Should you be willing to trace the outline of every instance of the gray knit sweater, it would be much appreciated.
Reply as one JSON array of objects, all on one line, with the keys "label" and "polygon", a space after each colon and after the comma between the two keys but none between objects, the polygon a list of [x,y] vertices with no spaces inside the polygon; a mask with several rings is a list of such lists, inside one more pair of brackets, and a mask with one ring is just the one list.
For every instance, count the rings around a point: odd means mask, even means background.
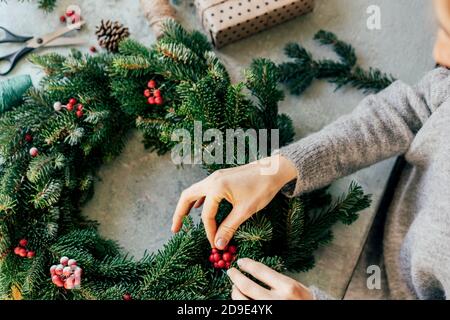
[{"label": "gray knit sweater", "polygon": [[[403,173],[388,213],[384,233],[383,255],[390,295],[391,299],[450,299],[450,71],[444,68],[438,68],[429,73],[417,86],[411,87],[398,81],[382,92],[368,97],[350,114],[342,117],[319,132],[311,135],[281,150],[281,154],[291,160],[298,170],[298,178],[288,188],[287,192],[291,195],[296,195],[325,186],[337,179],[380,161],[398,155],[404,154],[408,164]],[[314,288],[313,292],[317,298],[326,298],[325,294]]]}]

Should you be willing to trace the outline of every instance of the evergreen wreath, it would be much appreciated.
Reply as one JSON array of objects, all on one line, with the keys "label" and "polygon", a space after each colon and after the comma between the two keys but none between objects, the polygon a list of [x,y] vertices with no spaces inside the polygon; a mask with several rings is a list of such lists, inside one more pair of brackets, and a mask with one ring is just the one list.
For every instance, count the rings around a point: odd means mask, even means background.
[{"label": "evergreen wreath", "polygon": [[[81,216],[80,207],[92,197],[96,172],[100,165],[118,155],[126,142],[126,132],[135,127],[142,131],[145,145],[161,154],[170,150],[173,144],[170,138],[174,128],[193,130],[193,121],[201,121],[205,128],[280,129],[281,146],[293,142],[294,132],[290,118],[277,110],[283,94],[278,88],[279,68],[269,60],[257,58],[246,72],[244,82],[232,84],[225,67],[216,56],[206,38],[199,32],[188,32],[174,21],[168,21],[161,39],[149,49],[130,39],[121,42],[118,54],[83,55],[76,51],[66,57],[53,53],[42,56],[34,56],[30,59],[46,71],[40,89],[29,89],[22,103],[0,116],[0,298],[55,299],[229,299],[231,286],[224,270],[213,268],[208,260],[211,251],[202,224],[196,224],[186,217],[182,232],[175,235],[159,252],[146,254],[140,261],[127,256],[114,241],[105,239],[98,234],[96,222]],[[314,266],[314,251],[332,240],[331,227],[339,221],[349,225],[356,220],[359,212],[369,206],[370,198],[353,182],[344,196],[333,200],[326,188],[291,200],[280,194],[268,206],[240,227],[233,240],[233,251],[237,257],[247,257],[260,261],[277,270],[306,271]],[[62,279],[82,270],[82,282],[79,288],[63,285]],[[221,221],[230,211],[231,204],[222,202],[217,219]],[[209,173],[233,165],[204,165]]]}]

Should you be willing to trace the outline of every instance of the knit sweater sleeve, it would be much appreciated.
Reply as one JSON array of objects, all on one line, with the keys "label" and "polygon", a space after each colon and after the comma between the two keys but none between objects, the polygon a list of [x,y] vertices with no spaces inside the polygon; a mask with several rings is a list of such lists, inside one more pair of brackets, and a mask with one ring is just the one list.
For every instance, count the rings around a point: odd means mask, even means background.
[{"label": "knit sweater sleeve", "polygon": [[323,187],[340,178],[381,161],[404,153],[408,150],[413,138],[430,116],[450,95],[450,71],[444,68],[438,68],[427,74],[417,86],[412,87],[398,81],[380,93],[366,97],[351,114],[343,116],[320,131],[305,138],[280,150],[280,154],[291,161],[297,169],[297,179],[286,186],[283,191],[289,196],[293,196],[314,190]]}]

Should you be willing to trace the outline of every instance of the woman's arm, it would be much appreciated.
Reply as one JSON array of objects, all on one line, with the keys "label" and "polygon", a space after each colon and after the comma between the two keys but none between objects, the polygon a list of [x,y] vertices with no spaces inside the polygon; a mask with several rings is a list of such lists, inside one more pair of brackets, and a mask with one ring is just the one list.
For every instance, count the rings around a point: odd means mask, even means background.
[{"label": "woman's arm", "polygon": [[376,95],[372,95],[363,100],[353,113],[340,118],[320,131],[280,150],[280,154],[296,165],[297,177],[295,183],[291,183],[285,190],[288,195],[296,195],[323,187],[338,179],[383,160],[407,152],[415,135],[434,111],[449,97],[450,81],[450,72],[443,67],[430,72],[415,88],[398,81],[382,92]]}]

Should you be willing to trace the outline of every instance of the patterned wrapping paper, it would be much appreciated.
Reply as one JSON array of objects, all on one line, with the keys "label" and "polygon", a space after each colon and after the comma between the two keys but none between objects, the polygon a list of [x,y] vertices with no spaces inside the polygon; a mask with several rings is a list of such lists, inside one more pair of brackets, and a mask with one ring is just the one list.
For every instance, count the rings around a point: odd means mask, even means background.
[{"label": "patterned wrapping paper", "polygon": [[314,0],[196,0],[196,6],[204,28],[208,33],[212,42],[215,47],[219,48],[243,38],[259,32],[268,28],[312,11],[314,7]]}]

